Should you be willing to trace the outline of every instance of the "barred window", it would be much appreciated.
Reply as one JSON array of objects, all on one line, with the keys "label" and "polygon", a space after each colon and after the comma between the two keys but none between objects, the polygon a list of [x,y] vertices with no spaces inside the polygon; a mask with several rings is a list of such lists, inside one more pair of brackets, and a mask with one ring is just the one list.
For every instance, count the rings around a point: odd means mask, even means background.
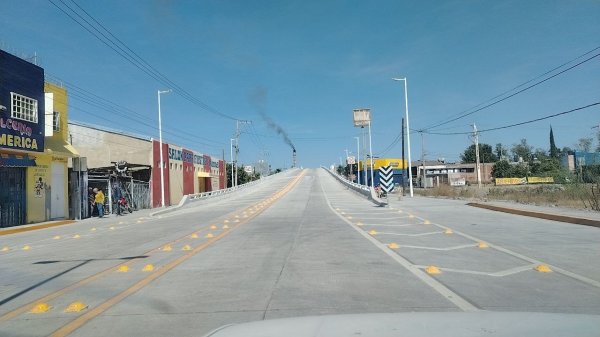
[{"label": "barred window", "polygon": [[53,114],[53,131],[57,131],[56,132],[60,131],[60,112],[54,111]]},{"label": "barred window", "polygon": [[11,117],[17,119],[35,123],[39,122],[38,121],[38,104],[37,100],[12,92],[11,93]]}]

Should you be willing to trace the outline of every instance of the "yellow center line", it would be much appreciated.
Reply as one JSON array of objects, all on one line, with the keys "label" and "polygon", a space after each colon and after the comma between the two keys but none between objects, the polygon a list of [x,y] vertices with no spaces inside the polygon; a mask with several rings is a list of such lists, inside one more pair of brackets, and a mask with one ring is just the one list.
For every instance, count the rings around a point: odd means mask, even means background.
[{"label": "yellow center line", "polygon": [[[124,299],[146,286],[159,277],[163,275],[198,253],[202,251],[243,224],[248,222],[259,215],[262,211],[256,213],[234,226],[231,230],[223,232],[212,239],[198,246],[186,254],[181,256],[165,265],[157,271],[149,275],[130,287],[96,307],[92,309],[60,328],[50,335],[52,337],[62,337],[68,335],[91,320],[104,312]],[[300,174],[283,189],[274,195],[274,199],[268,204],[272,204],[291,190],[305,173],[304,169]]]}]

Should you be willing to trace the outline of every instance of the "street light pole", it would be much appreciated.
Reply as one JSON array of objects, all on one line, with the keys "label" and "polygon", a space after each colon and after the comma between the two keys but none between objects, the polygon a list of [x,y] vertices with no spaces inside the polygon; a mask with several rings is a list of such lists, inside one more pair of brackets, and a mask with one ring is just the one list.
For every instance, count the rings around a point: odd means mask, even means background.
[{"label": "street light pole", "polygon": [[230,142],[230,155],[231,163],[230,167],[231,171],[231,187],[234,187],[234,170],[233,147],[233,143],[235,139],[231,137]]},{"label": "street light pole", "polygon": [[371,122],[370,119],[368,123],[369,138],[369,142],[370,162],[370,169],[371,182],[371,186],[374,187],[374,166],[372,148],[371,129]]},{"label": "street light pole", "polygon": [[406,128],[406,132],[408,152],[409,184],[410,196],[413,197],[413,193],[412,172],[411,151],[410,134],[409,120],[408,115],[409,115],[408,106],[407,83],[407,78],[405,77],[403,78],[393,78],[393,80],[398,81],[404,81],[405,87],[404,85],[405,101],[405,110]]},{"label": "street light pole", "polygon": [[161,186],[161,206],[165,208],[165,199],[164,176],[164,167],[163,152],[162,129],[161,108],[161,104],[160,95],[162,94],[171,92],[173,90],[169,89],[164,91],[159,90],[157,91],[158,103],[158,112],[159,134],[159,142],[160,146],[159,150],[160,156],[160,164]]},{"label": "street light pole", "polygon": [[356,139],[357,143],[357,178],[357,182],[360,186],[360,169],[359,165],[360,159],[360,140],[359,142],[360,137],[353,137]]}]

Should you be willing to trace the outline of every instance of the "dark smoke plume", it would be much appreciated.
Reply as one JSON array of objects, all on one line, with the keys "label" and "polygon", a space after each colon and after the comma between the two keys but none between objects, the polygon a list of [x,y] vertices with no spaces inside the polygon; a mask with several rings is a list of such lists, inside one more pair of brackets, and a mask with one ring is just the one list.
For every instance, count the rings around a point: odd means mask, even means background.
[{"label": "dark smoke plume", "polygon": [[285,143],[291,147],[294,152],[296,151],[295,147],[293,143],[289,137],[287,133],[281,126],[276,123],[266,114],[267,90],[263,87],[258,87],[250,94],[249,101],[254,105],[262,119],[266,122],[268,126],[280,135],[281,135]]}]

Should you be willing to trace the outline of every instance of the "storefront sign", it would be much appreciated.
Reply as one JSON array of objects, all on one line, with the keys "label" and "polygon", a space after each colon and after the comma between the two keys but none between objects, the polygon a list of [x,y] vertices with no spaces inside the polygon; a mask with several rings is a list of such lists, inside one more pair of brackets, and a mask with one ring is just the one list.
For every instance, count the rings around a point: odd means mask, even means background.
[{"label": "storefront sign", "polygon": [[[25,123],[17,120],[0,118],[0,147],[23,150],[43,152],[43,135],[40,137],[33,134],[33,127],[34,123]],[[39,143],[41,143],[42,147],[40,150]]]}]

